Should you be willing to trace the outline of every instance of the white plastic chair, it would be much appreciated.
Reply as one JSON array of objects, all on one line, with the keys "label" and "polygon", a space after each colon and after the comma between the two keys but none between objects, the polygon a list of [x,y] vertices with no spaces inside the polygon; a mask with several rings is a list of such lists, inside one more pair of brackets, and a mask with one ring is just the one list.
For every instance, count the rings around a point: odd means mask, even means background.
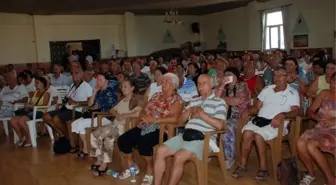
[{"label": "white plastic chair", "polygon": [[[29,132],[32,144],[33,147],[37,147],[37,140],[36,142],[37,134],[36,124],[37,122],[41,122],[43,121],[42,118],[38,119],[36,119],[36,115],[37,111],[45,112],[47,111],[51,111],[52,107],[50,106],[52,101],[50,100],[47,106],[34,106],[33,111],[33,119],[29,121],[27,121],[28,126],[29,130]],[[53,142],[54,139],[53,133],[51,127],[47,126],[47,129],[50,137]],[[14,130],[14,143],[17,143],[19,140],[17,133]],[[50,95],[50,99],[51,99],[53,98],[53,95]]]},{"label": "white plastic chair", "polygon": [[[52,95],[51,94],[50,99],[48,105],[49,106],[34,106],[33,113],[33,119],[27,122],[29,130],[29,132],[32,144],[33,147],[37,147],[37,139],[36,141],[37,135],[37,127],[36,123],[38,122],[42,122],[43,121],[42,118],[38,119],[36,119],[36,115],[37,111],[46,112],[52,111],[55,110],[56,107],[55,106],[51,106],[52,100],[54,96]],[[58,99],[59,103],[62,103],[62,99],[67,95],[69,88],[69,86],[60,86],[58,87],[54,87],[56,90],[58,94]],[[51,127],[47,125],[47,128],[51,141],[54,141],[54,137],[53,132]],[[16,133],[14,131],[14,143],[18,142],[19,139]]]},{"label": "white plastic chair", "polygon": [[[7,117],[3,118],[0,118],[0,121],[4,122],[3,123],[4,130],[6,135],[9,136],[9,132],[8,121],[11,120],[12,117]],[[14,111],[19,109],[20,108],[24,106],[24,104],[20,103],[18,103],[14,105]]]}]

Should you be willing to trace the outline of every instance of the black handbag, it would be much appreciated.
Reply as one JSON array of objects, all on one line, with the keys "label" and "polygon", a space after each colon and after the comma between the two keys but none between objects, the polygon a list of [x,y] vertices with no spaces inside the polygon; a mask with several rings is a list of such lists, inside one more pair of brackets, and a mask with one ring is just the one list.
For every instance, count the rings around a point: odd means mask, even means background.
[{"label": "black handbag", "polygon": [[200,131],[193,129],[185,129],[183,134],[182,137],[184,141],[189,141],[200,140],[204,140],[204,134]]},{"label": "black handbag", "polygon": [[267,119],[262,117],[256,116],[258,117],[253,118],[252,121],[253,124],[259,127],[263,127],[268,125],[270,124],[272,120],[271,119]]}]

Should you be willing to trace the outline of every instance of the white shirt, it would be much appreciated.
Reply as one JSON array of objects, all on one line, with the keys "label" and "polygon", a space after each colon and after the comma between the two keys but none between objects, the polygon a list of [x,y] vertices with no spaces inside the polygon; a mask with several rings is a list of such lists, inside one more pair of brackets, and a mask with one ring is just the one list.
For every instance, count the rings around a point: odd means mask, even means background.
[{"label": "white shirt", "polygon": [[36,90],[35,85],[35,78],[33,78],[30,84],[26,85],[26,86],[28,93],[30,92],[34,92]]},{"label": "white shirt", "polygon": [[[73,83],[70,87],[71,88],[69,92],[68,93],[67,97],[70,98],[71,98],[75,101],[80,102],[89,100],[87,99],[92,96],[92,89],[90,85],[87,82],[83,81],[77,89],[74,85]],[[71,110],[72,108],[72,106],[68,104],[67,103],[66,107]],[[77,111],[81,111],[81,109],[76,109]]]},{"label": "white shirt", "polygon": [[152,82],[149,88],[148,98],[148,102],[149,101],[155,93],[160,92],[162,92],[162,88],[161,84],[159,87],[155,81],[153,84]]},{"label": "white shirt", "polygon": [[150,71],[150,70],[149,66],[144,66],[141,70],[141,72],[146,73]]},{"label": "white shirt", "polygon": [[4,102],[10,102],[19,100],[29,96],[28,95],[27,89],[23,84],[15,86],[13,89],[8,88],[10,87],[8,86],[6,86],[1,90],[0,95],[0,100]]},{"label": "white shirt", "polygon": [[52,74],[50,75],[51,81],[51,85],[56,86],[54,87],[63,86],[68,86],[73,83],[71,77],[61,73],[59,77],[57,79],[54,74]]},{"label": "white shirt", "polygon": [[50,86],[47,91],[50,95],[50,96],[54,97],[58,97],[58,92],[55,88],[54,86]]},{"label": "white shirt", "polygon": [[266,87],[262,90],[258,96],[258,99],[263,103],[261,108],[258,113],[258,116],[261,117],[268,119],[272,119],[277,115],[280,113],[285,112],[290,112],[292,106],[300,106],[300,99],[298,91],[288,85],[287,84],[287,88],[283,91],[276,92],[274,91],[275,85],[271,85]]}]

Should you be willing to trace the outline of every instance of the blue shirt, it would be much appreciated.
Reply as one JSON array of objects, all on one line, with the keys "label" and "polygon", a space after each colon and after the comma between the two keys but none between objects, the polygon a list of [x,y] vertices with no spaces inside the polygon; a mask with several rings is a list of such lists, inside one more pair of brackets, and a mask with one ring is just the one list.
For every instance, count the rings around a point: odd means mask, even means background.
[{"label": "blue shirt", "polygon": [[177,90],[177,92],[181,97],[184,102],[188,102],[192,100],[194,97],[198,97],[198,93],[197,88],[193,80],[192,79],[188,79],[184,77],[184,82],[182,86]]},{"label": "blue shirt", "polygon": [[95,99],[95,104],[97,104],[102,112],[107,112],[110,108],[114,107],[117,102],[117,94],[115,90],[112,89],[114,88],[108,87],[107,88],[101,91],[100,89],[96,94]]},{"label": "blue shirt", "polygon": [[93,88],[95,88],[96,83],[96,79],[95,78],[91,78],[93,79],[89,82],[88,81],[89,85]]}]

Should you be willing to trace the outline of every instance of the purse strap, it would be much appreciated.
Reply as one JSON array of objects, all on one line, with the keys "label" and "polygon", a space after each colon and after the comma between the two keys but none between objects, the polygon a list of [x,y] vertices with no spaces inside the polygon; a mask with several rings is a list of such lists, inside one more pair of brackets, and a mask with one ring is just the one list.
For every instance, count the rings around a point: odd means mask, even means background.
[{"label": "purse strap", "polygon": [[35,106],[37,106],[39,101],[40,101],[40,100],[44,95],[47,90],[45,90],[35,103]]}]

